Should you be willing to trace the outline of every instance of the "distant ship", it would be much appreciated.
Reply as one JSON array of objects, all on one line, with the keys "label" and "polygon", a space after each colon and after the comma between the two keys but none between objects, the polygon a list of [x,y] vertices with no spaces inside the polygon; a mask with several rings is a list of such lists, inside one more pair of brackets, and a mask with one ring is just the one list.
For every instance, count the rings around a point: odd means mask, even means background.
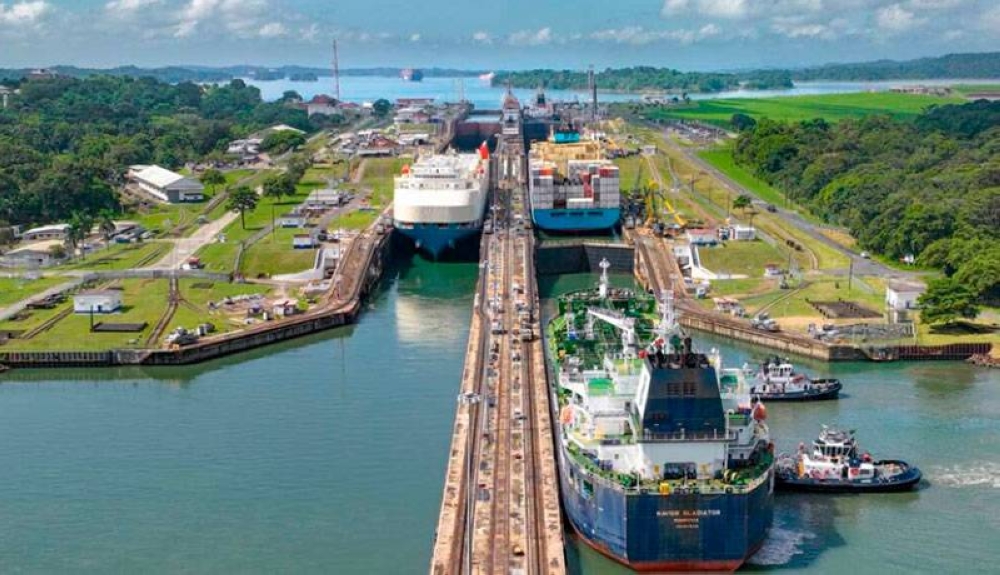
[{"label": "distant ship", "polygon": [[529,161],[529,189],[532,219],[537,227],[551,231],[580,232],[608,230],[619,222],[621,204],[618,166],[605,158],[599,142],[594,140],[582,140],[578,131],[570,126],[552,132],[548,141],[532,144]]},{"label": "distant ship", "polygon": [[475,236],[482,230],[487,196],[487,179],[488,151],[484,143],[478,154],[442,154],[423,157],[411,166],[404,167],[402,175],[395,177],[394,226],[404,236],[411,239],[419,250],[436,259],[450,249],[456,249],[462,241]]},{"label": "distant ship", "polygon": [[491,84],[496,74],[493,72],[488,72],[478,76],[479,80],[487,84]]},{"label": "distant ship", "polygon": [[558,312],[548,325],[549,361],[556,374],[552,396],[557,403],[557,446],[561,500],[570,525],[585,544],[636,571],[734,571],[762,545],[773,520],[774,458],[763,404],[753,405],[743,370],[723,367],[719,352],[699,353],[678,326],[669,293],[659,302],[647,294],[611,288],[606,273],[608,261],[600,262],[605,271],[598,290],[576,291],[558,298]]},{"label": "distant ship", "polygon": [[405,68],[400,71],[400,76],[402,80],[407,81],[418,82],[422,81],[424,75],[422,71],[418,69],[409,68]]}]

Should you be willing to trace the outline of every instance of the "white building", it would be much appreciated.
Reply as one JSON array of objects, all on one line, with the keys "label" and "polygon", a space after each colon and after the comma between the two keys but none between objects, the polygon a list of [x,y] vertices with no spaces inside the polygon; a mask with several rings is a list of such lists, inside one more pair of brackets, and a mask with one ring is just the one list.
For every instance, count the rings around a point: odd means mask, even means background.
[{"label": "white building", "polygon": [[320,189],[312,191],[302,205],[306,210],[325,210],[341,206],[346,203],[348,199],[345,194],[336,189]]},{"label": "white building", "polygon": [[63,246],[65,241],[58,239],[50,239],[31,244],[23,245],[4,254],[0,259],[0,266],[6,267],[29,268],[42,268],[58,264],[61,260],[53,256],[51,251],[54,246]]},{"label": "white building", "polygon": [[118,290],[91,290],[77,294],[73,296],[73,308],[75,313],[112,313],[120,310],[122,306],[122,292]]},{"label": "white building", "polygon": [[25,242],[30,242],[50,240],[56,240],[65,241],[67,237],[69,228],[69,224],[53,224],[30,229],[23,233],[21,239]]},{"label": "white building", "polygon": [[886,295],[886,306],[891,310],[899,311],[916,309],[918,306],[917,301],[927,288],[923,284],[899,280],[890,280],[887,282]]},{"label": "white building", "polygon": [[127,177],[132,183],[147,194],[161,201],[170,203],[193,202],[202,201],[204,197],[204,186],[198,181],[155,165],[151,166],[137,165],[131,167]]},{"label": "white building", "polygon": [[297,234],[293,236],[293,249],[308,249],[316,247],[317,244],[316,239],[312,234]]},{"label": "white building", "polygon": [[305,216],[298,213],[290,212],[280,216],[278,219],[278,225],[283,228],[300,228],[306,226],[307,220]]}]

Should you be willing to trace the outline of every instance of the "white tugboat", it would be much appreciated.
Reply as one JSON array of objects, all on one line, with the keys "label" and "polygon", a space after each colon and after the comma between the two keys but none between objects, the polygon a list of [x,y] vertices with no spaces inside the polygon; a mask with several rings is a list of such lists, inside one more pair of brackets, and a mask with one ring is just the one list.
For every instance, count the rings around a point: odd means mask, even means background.
[{"label": "white tugboat", "polygon": [[[803,401],[837,399],[842,388],[841,382],[836,379],[812,379],[805,374],[797,373],[793,365],[787,360],[781,360],[776,357],[764,361],[759,370],[751,387],[751,393],[756,398],[768,401]],[[752,369],[747,366],[746,371],[752,374]]]},{"label": "white tugboat", "polygon": [[804,444],[800,444],[799,451],[795,456],[783,455],[779,457],[776,467],[777,486],[782,490],[843,493],[848,492],[888,492],[909,490],[919,482],[922,475],[919,469],[899,460],[886,460],[874,461],[867,452],[860,452],[853,430],[846,431],[824,426],[821,433],[813,443],[812,450],[807,452]]}]

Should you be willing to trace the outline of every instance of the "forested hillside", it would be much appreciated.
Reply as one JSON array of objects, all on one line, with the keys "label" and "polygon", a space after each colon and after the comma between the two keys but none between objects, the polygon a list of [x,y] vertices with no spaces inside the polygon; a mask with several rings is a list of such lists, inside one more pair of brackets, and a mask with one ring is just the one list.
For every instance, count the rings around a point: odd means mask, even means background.
[{"label": "forested hillside", "polygon": [[260,91],[236,79],[227,85],[204,87],[192,83],[168,84],[149,78],[99,76],[86,79],[61,78],[23,82],[7,110],[0,110],[0,223],[31,224],[64,220],[76,211],[94,214],[117,203],[114,190],[131,164],[155,163],[172,169],[213,154],[220,157],[229,140],[281,122],[306,130],[313,129],[304,111],[261,101]]},{"label": "forested hillside", "polygon": [[835,124],[820,120],[786,123],[764,119],[742,131],[734,149],[735,160],[827,220],[847,227],[862,247],[895,258],[914,253],[924,264],[942,267],[946,272],[975,285],[978,294],[995,298],[1000,287],[1000,102],[983,102],[935,107],[910,122],[879,116],[843,120]]},{"label": "forested hillside", "polygon": [[[645,90],[666,90],[680,92],[716,92],[728,89],[735,89],[741,85],[753,89],[791,88],[792,84],[790,74],[786,71],[759,71],[742,74],[686,72],[665,68],[641,66],[635,67],[602,70],[595,73],[595,81],[599,90],[634,92]],[[586,89],[588,85],[588,75],[586,71],[537,69],[533,70],[498,73],[493,80],[494,86],[509,81],[513,87],[532,88],[540,86],[553,89]]]}]

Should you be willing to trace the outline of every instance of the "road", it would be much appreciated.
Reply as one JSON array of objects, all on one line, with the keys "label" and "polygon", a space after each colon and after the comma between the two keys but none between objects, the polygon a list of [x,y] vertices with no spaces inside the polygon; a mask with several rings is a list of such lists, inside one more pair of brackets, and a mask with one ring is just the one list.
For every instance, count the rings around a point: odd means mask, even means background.
[{"label": "road", "polygon": [[190,257],[202,247],[213,242],[219,233],[240,215],[235,212],[227,212],[219,218],[203,225],[189,237],[166,240],[172,242],[173,246],[169,252],[158,261],[145,268],[147,269],[172,269],[180,267]]},{"label": "road", "polygon": [[[893,269],[875,260],[863,258],[858,254],[832,240],[821,232],[820,227],[805,219],[797,212],[777,207],[777,212],[783,219],[815,240],[832,248],[848,257],[853,263],[853,274],[860,276],[873,276],[901,278],[916,278],[918,273]],[[744,187],[698,156],[697,149],[681,146],[672,140],[666,132],[661,132],[667,145],[684,156],[686,160],[718,181],[732,192],[734,197],[743,193],[755,199],[755,203],[767,204],[751,190]],[[838,269],[836,270],[824,270],[833,275],[846,275],[849,269]]]}]

